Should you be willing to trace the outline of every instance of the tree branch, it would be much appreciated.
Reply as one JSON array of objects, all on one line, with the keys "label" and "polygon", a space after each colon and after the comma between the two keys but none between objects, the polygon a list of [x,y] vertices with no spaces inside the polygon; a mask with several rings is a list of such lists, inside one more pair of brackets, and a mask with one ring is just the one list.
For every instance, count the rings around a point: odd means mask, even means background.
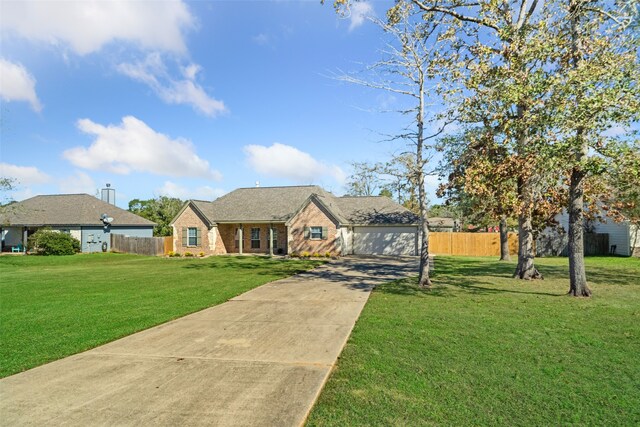
[{"label": "tree branch", "polygon": [[[437,12],[445,14],[450,16],[458,20],[462,21],[475,23],[482,26],[493,29],[499,33],[499,27],[486,20],[462,14],[448,8],[437,6],[429,6],[425,4],[420,0],[412,0],[419,8],[425,12]],[[468,5],[462,5],[456,7],[466,6]]]}]

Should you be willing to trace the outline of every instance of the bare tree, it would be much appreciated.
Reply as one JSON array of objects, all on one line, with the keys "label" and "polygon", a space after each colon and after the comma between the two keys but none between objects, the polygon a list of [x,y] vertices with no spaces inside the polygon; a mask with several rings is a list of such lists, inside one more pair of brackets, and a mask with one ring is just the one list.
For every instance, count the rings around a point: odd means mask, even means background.
[{"label": "bare tree", "polygon": [[398,94],[408,100],[408,107],[397,112],[410,117],[410,124],[401,132],[388,139],[396,141],[404,141],[411,150],[401,154],[407,181],[414,184],[417,191],[417,210],[419,214],[421,245],[420,252],[419,285],[423,288],[430,288],[431,282],[429,275],[429,237],[427,199],[425,187],[425,177],[429,172],[427,166],[431,158],[432,142],[444,131],[444,125],[429,135],[425,129],[429,122],[436,123],[436,115],[429,115],[427,102],[434,97],[435,79],[439,73],[437,65],[432,59],[437,56],[436,52],[439,47],[439,41],[433,27],[413,14],[413,9],[408,3],[394,9],[394,13],[388,22],[372,19],[388,36],[388,40],[382,52],[382,59],[366,68],[366,76],[348,74],[337,76],[338,80]]},{"label": "bare tree", "polygon": [[382,165],[378,163],[360,162],[355,161],[351,163],[352,171],[346,182],[346,193],[355,196],[372,196],[379,193],[383,186],[384,182],[381,176],[382,172]]}]

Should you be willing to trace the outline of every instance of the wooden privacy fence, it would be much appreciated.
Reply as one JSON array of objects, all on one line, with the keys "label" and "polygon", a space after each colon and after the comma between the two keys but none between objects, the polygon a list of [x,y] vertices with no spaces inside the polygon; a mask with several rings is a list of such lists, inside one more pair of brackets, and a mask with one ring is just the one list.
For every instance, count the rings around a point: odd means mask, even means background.
[{"label": "wooden privacy fence", "polygon": [[153,256],[159,256],[165,254],[165,238],[161,237],[129,237],[122,235],[111,233],[111,250],[119,252],[131,253],[135,254]]},{"label": "wooden privacy fence", "polygon": [[168,236],[164,237],[164,254],[166,255],[173,251],[173,236]]},{"label": "wooden privacy fence", "polygon": [[[500,256],[500,233],[475,233],[453,232],[431,232],[429,235],[429,253],[437,255],[454,255],[477,256]],[[516,233],[509,233],[509,250],[510,254],[517,254],[518,242],[518,237]]]}]

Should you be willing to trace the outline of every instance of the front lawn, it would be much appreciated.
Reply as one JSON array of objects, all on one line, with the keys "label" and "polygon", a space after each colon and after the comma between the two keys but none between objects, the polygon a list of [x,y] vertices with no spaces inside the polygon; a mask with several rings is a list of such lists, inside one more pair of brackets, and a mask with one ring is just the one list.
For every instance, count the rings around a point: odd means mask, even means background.
[{"label": "front lawn", "polygon": [[578,299],[566,296],[568,263],[566,258],[537,259],[536,263],[545,277],[545,281],[523,282],[510,279],[515,263],[503,263],[487,258],[441,257],[436,259],[435,289],[430,292],[418,291],[415,278],[379,286],[372,295],[337,365],[308,421],[308,426],[383,425],[503,425],[507,426],[562,425],[600,425],[623,426],[640,425],[640,260],[625,258],[587,258],[587,272],[594,295],[592,299]]},{"label": "front lawn", "polygon": [[323,261],[311,261],[272,259],[261,257],[213,257],[201,259],[158,258],[119,254],[89,254],[63,257],[0,256],[0,377],[4,377],[102,344],[147,328],[220,303],[262,284],[317,266]]}]

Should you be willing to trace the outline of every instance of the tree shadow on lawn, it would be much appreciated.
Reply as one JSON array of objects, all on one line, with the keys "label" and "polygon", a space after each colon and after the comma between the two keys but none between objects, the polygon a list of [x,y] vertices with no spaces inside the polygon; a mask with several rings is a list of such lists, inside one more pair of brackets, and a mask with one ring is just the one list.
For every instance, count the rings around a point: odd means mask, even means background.
[{"label": "tree shadow on lawn", "polygon": [[621,271],[618,269],[611,269],[604,270],[603,268],[587,267],[586,269],[587,279],[588,283],[623,286],[640,286],[640,270],[634,273],[628,273],[628,271]]},{"label": "tree shadow on lawn", "polygon": [[[376,292],[405,296],[413,296],[436,297],[452,298],[456,297],[456,292],[451,288],[457,288],[471,294],[480,295],[492,295],[506,293],[510,294],[535,295],[554,297],[565,296],[566,291],[556,293],[541,291],[537,292],[513,289],[496,288],[494,283],[487,281],[482,281],[474,280],[473,284],[469,279],[463,278],[454,278],[449,276],[438,278],[434,275],[433,279],[434,284],[430,290],[422,289],[418,287],[416,278],[402,280],[380,285],[376,287]],[[518,284],[517,279],[512,279],[515,288]]]},{"label": "tree shadow on lawn", "polygon": [[[455,293],[451,287],[457,288],[473,294],[482,295],[488,295],[504,293],[557,297],[566,295],[566,291],[555,293],[542,290],[538,291],[521,290],[517,287],[525,283],[530,284],[536,282],[523,282],[512,277],[515,263],[489,260],[441,257],[436,259],[434,270],[431,277],[434,284],[430,290],[418,289],[416,278],[396,281],[378,286],[375,291],[390,294],[409,296],[456,297]],[[550,266],[544,265],[543,272],[550,280],[566,279],[568,275],[568,267],[562,266]],[[497,285],[493,278],[503,282],[503,286]],[[505,289],[504,281],[514,287]]]},{"label": "tree shadow on lawn", "polygon": [[221,270],[251,270],[257,275],[280,276],[289,276],[305,272],[320,265],[324,264],[324,261],[318,260],[301,261],[278,258],[259,257],[249,256],[221,256],[217,257],[213,257],[202,260],[198,259],[189,260],[182,268],[200,270],[208,269]]}]

